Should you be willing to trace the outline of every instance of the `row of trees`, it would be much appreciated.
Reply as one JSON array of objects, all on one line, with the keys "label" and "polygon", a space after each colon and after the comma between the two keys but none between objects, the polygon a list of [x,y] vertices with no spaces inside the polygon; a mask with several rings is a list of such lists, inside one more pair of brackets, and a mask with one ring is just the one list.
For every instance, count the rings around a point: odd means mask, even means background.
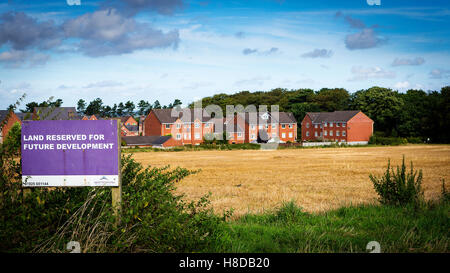
[{"label": "row of trees", "polygon": [[[175,99],[174,102],[167,105],[161,105],[157,99],[153,104],[141,99],[137,105],[137,108],[133,101],[121,102],[112,106],[104,104],[101,98],[97,98],[92,101],[88,103],[85,100],[81,99],[77,102],[77,112],[81,115],[97,115],[101,117],[117,117],[127,115],[135,116],[136,115],[146,115],[153,109],[157,109],[172,108],[178,105],[181,105],[182,103],[179,99]],[[28,113],[33,112],[34,107],[57,107],[62,106],[62,99],[58,99],[53,102],[49,101],[45,101],[40,103],[35,102],[31,102],[25,105],[25,109],[22,109],[21,112]]]},{"label": "row of trees", "polygon": [[388,88],[376,87],[377,86],[351,93],[342,88],[324,88],[318,91],[307,89],[290,90],[279,88],[266,92],[254,92],[244,91],[231,95],[219,94],[201,99],[203,106],[211,104],[219,105],[225,113],[226,105],[267,105],[270,112],[270,105],[279,105],[280,111],[292,112],[298,121],[300,130],[300,124],[307,112],[350,110],[361,110],[373,120],[376,133],[383,136],[418,137],[429,139],[433,142],[450,143],[450,138],[445,128],[450,128],[450,86],[444,87],[439,91],[408,90],[405,94]]},{"label": "row of trees", "polygon": [[[445,128],[450,128],[450,86],[443,87],[440,91],[409,90],[404,93],[377,86],[351,93],[342,88],[324,88],[317,91],[310,89],[304,89],[290,90],[279,88],[266,92],[261,91],[255,92],[243,91],[230,95],[222,93],[202,99],[202,105],[206,106],[212,104],[219,105],[225,114],[226,105],[268,105],[279,105],[279,111],[292,112],[298,121],[300,130],[300,124],[307,112],[346,110],[361,110],[373,120],[376,133],[383,136],[418,137],[434,142],[449,143],[450,137]],[[83,115],[91,115],[95,114],[101,117],[114,117],[126,115],[147,115],[152,109],[171,108],[183,103],[177,98],[171,104],[162,106],[157,99],[153,104],[141,99],[136,107],[133,101],[121,102],[112,106],[103,104],[102,99],[98,98],[88,103],[82,99],[77,102],[77,111]],[[48,101],[40,103],[32,102],[27,104],[23,112],[32,112],[34,107],[55,106],[61,106],[63,100],[59,99],[53,102]],[[193,103],[188,106],[193,107]]]},{"label": "row of trees", "polygon": [[87,104],[85,100],[81,99],[77,102],[77,110],[80,114],[89,115],[99,115],[102,117],[113,117],[127,115],[146,115],[153,109],[172,108],[178,105],[181,105],[182,103],[179,99],[175,99],[174,102],[167,105],[162,106],[158,100],[157,100],[152,104],[149,102],[141,99],[137,105],[137,108],[133,101],[121,102],[112,106],[107,105],[103,105],[102,99],[98,98]]}]

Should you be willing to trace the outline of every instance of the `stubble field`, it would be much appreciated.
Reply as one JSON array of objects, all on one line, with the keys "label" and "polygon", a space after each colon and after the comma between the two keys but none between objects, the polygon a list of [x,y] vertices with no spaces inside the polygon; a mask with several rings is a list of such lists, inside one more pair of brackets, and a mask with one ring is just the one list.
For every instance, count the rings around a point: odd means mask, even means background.
[{"label": "stubble field", "polygon": [[178,166],[193,170],[202,170],[182,180],[178,185],[177,193],[185,193],[187,200],[197,199],[209,192],[213,193],[210,198],[212,206],[217,213],[233,208],[233,216],[238,217],[248,212],[259,213],[279,207],[283,202],[293,200],[307,212],[318,212],[328,210],[351,204],[372,203],[376,202],[377,196],[368,177],[370,173],[380,175],[384,172],[389,158],[393,167],[400,164],[404,154],[409,168],[409,161],[413,161],[415,169],[422,169],[424,177],[423,186],[427,200],[435,197],[441,193],[442,179],[445,179],[448,189],[450,174],[450,145],[409,145],[407,146],[380,147],[331,148],[291,149],[269,151],[257,150],[162,152],[150,152],[134,153],[133,158],[147,166],[161,167],[167,165]]}]

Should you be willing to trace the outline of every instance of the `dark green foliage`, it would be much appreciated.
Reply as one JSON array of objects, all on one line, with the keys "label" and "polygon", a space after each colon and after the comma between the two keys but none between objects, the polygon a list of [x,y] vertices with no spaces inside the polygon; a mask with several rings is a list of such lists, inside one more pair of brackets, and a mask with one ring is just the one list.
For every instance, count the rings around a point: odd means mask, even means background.
[{"label": "dark green foliage", "polygon": [[387,205],[394,205],[403,206],[409,204],[418,204],[423,201],[423,191],[421,187],[422,179],[422,170],[414,171],[412,161],[409,173],[406,170],[405,159],[403,156],[402,165],[397,167],[395,172],[390,166],[390,161],[388,161],[386,172],[382,177],[378,178],[370,174],[369,176],[379,197],[380,203]]},{"label": "dark green foliage", "polygon": [[[373,135],[369,140],[369,144],[384,145],[398,145],[407,144],[408,142],[409,141],[405,138],[397,137],[385,137],[377,136]],[[416,137],[411,140],[413,141],[417,141]],[[413,142],[416,143],[418,142]]]}]

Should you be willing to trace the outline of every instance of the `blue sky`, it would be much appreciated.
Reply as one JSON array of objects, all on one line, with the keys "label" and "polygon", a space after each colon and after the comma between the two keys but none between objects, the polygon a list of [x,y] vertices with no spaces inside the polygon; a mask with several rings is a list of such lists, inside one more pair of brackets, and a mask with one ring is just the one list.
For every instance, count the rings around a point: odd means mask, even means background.
[{"label": "blue sky", "polygon": [[240,1],[124,0],[81,1],[81,5],[68,5],[66,0],[41,1],[11,0],[0,3],[0,108],[4,109],[24,93],[28,94],[25,102],[46,100],[51,96],[64,99],[64,106],[75,106],[79,98],[90,101],[100,96],[107,105],[129,100],[136,102],[142,99],[152,102],[158,99],[162,104],[167,104],[178,98],[187,104],[199,98],[219,93],[234,93],[242,90],[265,91],[278,87],[291,89],[304,88],[342,87],[352,92],[375,85],[392,88],[403,92],[411,88],[435,90],[450,84],[450,30],[450,4],[446,1],[381,1],[381,5],[368,5],[366,0],[336,1],[245,0]]}]

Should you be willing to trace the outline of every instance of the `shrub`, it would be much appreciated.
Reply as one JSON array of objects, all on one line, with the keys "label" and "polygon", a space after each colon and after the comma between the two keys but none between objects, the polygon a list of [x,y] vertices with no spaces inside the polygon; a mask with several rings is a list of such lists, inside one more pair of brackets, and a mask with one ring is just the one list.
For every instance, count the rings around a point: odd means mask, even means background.
[{"label": "shrub", "polygon": [[406,173],[405,158],[403,157],[401,168],[398,165],[396,171],[390,167],[390,161],[389,159],[385,174],[379,178],[376,177],[371,174],[369,176],[379,197],[380,203],[388,205],[404,205],[412,203],[417,204],[423,200],[423,191],[421,187],[422,179],[422,170],[414,171],[412,161],[410,171]]},{"label": "shrub", "polygon": [[423,138],[418,137],[408,137],[407,140],[408,143],[417,144],[418,144],[425,142],[421,139]]},{"label": "shrub", "polygon": [[407,144],[408,142],[406,138],[396,137],[383,137],[372,135],[369,140],[369,144],[386,145],[394,145],[394,146],[398,145]]}]

